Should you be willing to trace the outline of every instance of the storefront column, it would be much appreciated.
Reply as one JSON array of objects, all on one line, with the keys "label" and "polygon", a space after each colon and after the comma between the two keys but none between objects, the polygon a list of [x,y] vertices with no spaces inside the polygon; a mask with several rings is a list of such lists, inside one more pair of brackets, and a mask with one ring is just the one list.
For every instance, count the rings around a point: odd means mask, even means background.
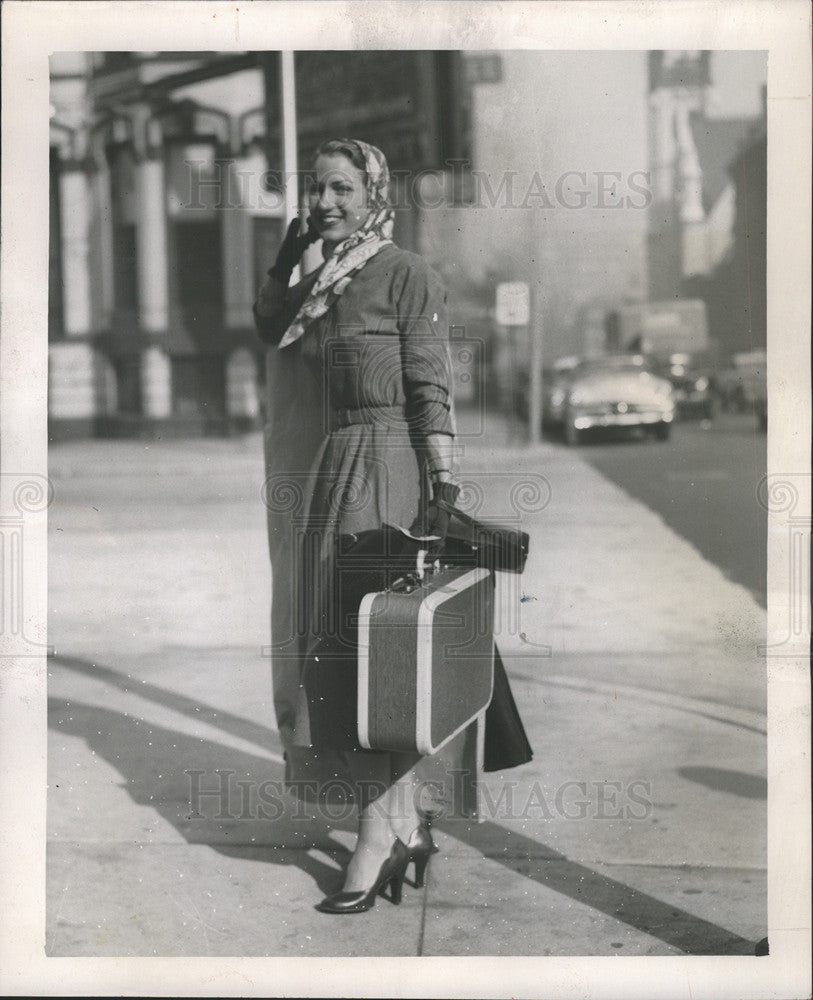
[{"label": "storefront column", "polygon": [[64,164],[59,178],[62,267],[64,288],[63,297],[64,331],[68,337],[81,337],[90,333],[92,328],[92,307],[89,241],[90,220],[91,212],[89,183],[84,165]]},{"label": "storefront column", "polygon": [[172,393],[171,364],[169,356],[159,346],[151,346],[145,350],[142,356],[141,373],[141,386],[143,415],[151,419],[168,419],[172,414]]},{"label": "storefront column", "polygon": [[[167,206],[163,143],[159,123],[149,119],[149,113],[142,109],[135,127],[135,142],[137,157],[135,175],[137,218],[136,241],[136,258],[139,325],[142,331],[151,334],[166,334],[169,326],[169,275]],[[172,378],[170,357],[161,347],[154,345],[145,349],[141,357],[141,395],[143,416],[152,420],[169,418],[172,414]]]},{"label": "storefront column", "polygon": [[63,323],[65,339],[50,343],[49,350],[48,411],[52,430],[55,435],[83,436],[91,433],[96,410],[96,370],[94,350],[87,340],[93,329],[93,310],[90,241],[91,207],[91,191],[85,162],[63,161],[59,182],[59,197],[63,286]]},{"label": "storefront column", "polygon": [[143,157],[136,165],[136,183],[138,214],[136,239],[137,273],[139,308],[139,322],[142,329],[148,332],[159,333],[166,332],[169,321],[167,222],[164,168],[162,151],[158,150]]},{"label": "storefront column", "polygon": [[55,430],[70,436],[82,436],[92,433],[92,424],[97,412],[97,400],[98,378],[96,353],[88,342],[80,341],[58,341],[50,344],[48,353],[49,373],[48,377],[49,419],[59,423]]}]

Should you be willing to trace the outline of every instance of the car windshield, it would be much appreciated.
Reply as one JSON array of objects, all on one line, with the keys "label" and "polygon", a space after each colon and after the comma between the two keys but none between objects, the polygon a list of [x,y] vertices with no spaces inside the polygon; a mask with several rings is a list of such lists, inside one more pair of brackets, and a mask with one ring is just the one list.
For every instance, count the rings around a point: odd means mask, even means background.
[{"label": "car windshield", "polygon": [[606,357],[582,361],[574,371],[579,375],[586,375],[610,373],[634,373],[650,371],[642,358],[635,356],[627,356],[625,357]]}]

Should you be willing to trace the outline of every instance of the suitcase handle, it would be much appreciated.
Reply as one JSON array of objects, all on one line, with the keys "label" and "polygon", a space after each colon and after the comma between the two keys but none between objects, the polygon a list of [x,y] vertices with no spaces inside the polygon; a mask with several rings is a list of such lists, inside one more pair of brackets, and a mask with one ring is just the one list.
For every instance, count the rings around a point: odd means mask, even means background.
[{"label": "suitcase handle", "polygon": [[416,573],[421,582],[427,573],[433,573],[440,570],[440,558],[439,554],[434,555],[431,561],[427,563],[427,557],[429,553],[429,549],[419,549],[416,558]]}]

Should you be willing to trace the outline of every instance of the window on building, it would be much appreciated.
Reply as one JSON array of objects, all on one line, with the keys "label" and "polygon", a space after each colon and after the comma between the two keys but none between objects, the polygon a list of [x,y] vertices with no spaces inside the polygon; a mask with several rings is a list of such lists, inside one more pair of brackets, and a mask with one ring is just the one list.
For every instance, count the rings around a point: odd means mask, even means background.
[{"label": "window on building", "polygon": [[170,294],[174,315],[184,329],[175,331],[188,347],[190,338],[200,351],[210,350],[214,338],[222,332],[223,318],[222,211],[217,208],[221,194],[219,183],[223,168],[216,160],[216,144],[212,137],[202,136],[192,142],[181,134],[172,138],[166,146],[166,174],[170,273],[169,278]]},{"label": "window on building", "polygon": [[219,219],[190,219],[178,218],[173,227],[175,298],[185,327],[200,348],[205,349],[213,335],[220,333],[223,324],[222,317],[223,302],[222,297],[221,226]]},{"label": "window on building", "polygon": [[117,311],[136,312],[138,305],[136,254],[135,162],[132,152],[125,144],[109,148],[108,155],[110,165],[113,262],[114,306]]},{"label": "window on building", "polygon": [[219,305],[222,291],[220,229],[219,221],[176,221],[176,242],[178,289],[178,301],[183,308],[194,310],[196,304]]}]

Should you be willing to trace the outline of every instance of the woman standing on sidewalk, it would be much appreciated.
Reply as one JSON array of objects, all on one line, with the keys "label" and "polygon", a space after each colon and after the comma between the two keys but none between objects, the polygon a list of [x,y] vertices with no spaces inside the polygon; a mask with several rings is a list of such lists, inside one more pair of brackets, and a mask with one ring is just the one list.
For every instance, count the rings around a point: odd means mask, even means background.
[{"label": "woman standing on sidewalk", "polygon": [[[322,777],[329,771],[315,769],[315,761],[335,760],[350,773],[359,814],[359,835],[342,891],[326,898],[319,907],[330,914],[367,911],[388,882],[397,902],[406,867],[413,860],[418,885],[433,845],[429,831],[418,815],[414,798],[416,754],[361,750],[357,735],[355,662],[332,657],[323,641],[336,614],[334,588],[337,537],[394,524],[443,538],[458,491],[452,480],[452,452],[455,429],[451,397],[445,291],[436,273],[419,257],[392,243],[393,211],[388,200],[389,171],[382,151],[361,141],[340,139],[324,142],[317,151],[308,233],[299,237],[297,222],[292,223],[255,307],[259,335],[272,347],[268,465],[286,486],[302,493],[303,544],[291,539],[290,518],[274,517],[274,476],[269,476],[270,528],[274,590],[272,628],[300,641],[274,660],[275,708],[289,763],[288,778],[298,778],[296,761]],[[289,289],[290,276],[307,244],[322,237],[323,265]],[[477,740],[470,734],[460,744],[470,756]],[[289,577],[297,586],[285,594]]]}]

